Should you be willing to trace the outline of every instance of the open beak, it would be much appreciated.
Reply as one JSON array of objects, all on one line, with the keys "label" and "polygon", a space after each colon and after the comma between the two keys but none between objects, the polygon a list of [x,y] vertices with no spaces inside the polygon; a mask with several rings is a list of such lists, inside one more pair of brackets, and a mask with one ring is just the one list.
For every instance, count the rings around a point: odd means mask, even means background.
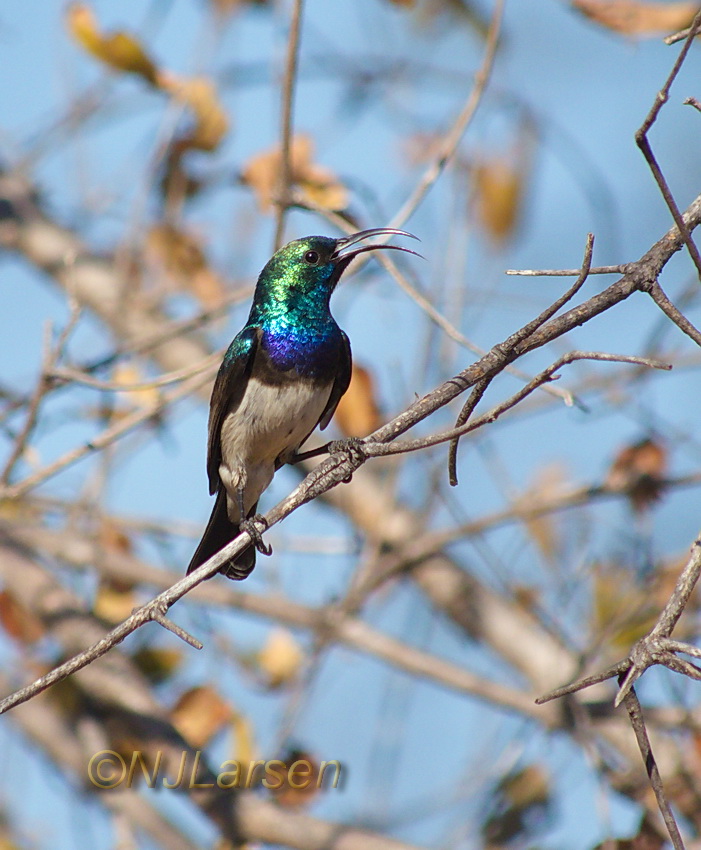
[{"label": "open beak", "polygon": [[398,250],[424,258],[420,254],[410,249],[401,246],[391,245],[383,243],[353,247],[358,243],[374,236],[383,236],[400,235],[419,240],[416,236],[406,231],[392,228],[375,228],[358,232],[349,236],[338,239],[332,258],[339,272],[343,271],[355,257],[363,253],[381,249]]}]

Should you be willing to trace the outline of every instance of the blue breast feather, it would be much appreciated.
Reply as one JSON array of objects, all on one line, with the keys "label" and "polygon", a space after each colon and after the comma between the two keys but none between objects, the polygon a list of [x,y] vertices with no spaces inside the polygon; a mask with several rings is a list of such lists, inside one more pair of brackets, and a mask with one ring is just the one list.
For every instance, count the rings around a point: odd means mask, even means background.
[{"label": "blue breast feather", "polygon": [[306,327],[265,328],[260,345],[267,352],[274,367],[283,371],[295,370],[300,376],[311,378],[326,378],[330,371],[335,369],[341,337],[339,329],[333,322],[323,327]]}]

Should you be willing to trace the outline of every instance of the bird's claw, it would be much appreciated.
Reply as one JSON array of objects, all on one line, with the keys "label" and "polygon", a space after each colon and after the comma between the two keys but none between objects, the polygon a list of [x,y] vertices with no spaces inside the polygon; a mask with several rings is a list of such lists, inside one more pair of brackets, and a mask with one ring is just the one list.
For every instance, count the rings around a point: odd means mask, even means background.
[{"label": "bird's claw", "polygon": [[[247,532],[252,539],[252,543],[257,551],[263,555],[268,556],[272,554],[272,546],[263,542],[262,533],[267,530],[269,526],[267,521],[263,515],[259,514],[255,514],[239,523],[239,530]],[[262,530],[258,527],[262,525]]]},{"label": "bird's claw", "polygon": [[347,457],[347,463],[350,468],[348,475],[342,479],[343,483],[349,483],[352,478],[353,472],[361,466],[367,458],[364,448],[364,442],[361,438],[355,437],[345,439],[332,441],[328,444],[327,449],[329,454],[341,453]]}]

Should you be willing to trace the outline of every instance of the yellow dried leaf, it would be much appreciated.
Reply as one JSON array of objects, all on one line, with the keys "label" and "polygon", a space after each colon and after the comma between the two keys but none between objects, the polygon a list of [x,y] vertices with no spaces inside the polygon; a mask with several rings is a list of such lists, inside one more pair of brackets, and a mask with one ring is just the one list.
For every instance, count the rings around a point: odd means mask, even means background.
[{"label": "yellow dried leaf", "polygon": [[351,381],[347,391],[341,399],[335,412],[335,421],[344,435],[351,437],[363,437],[377,429],[381,423],[380,411],[376,400],[374,382],[372,375],[368,370],[356,363],[353,363]]},{"label": "yellow dried leaf", "polygon": [[[291,183],[299,189],[302,197],[316,205],[339,212],[348,206],[348,194],[346,189],[330,169],[312,163],[314,148],[312,139],[305,135],[298,135],[292,139],[290,150]],[[276,148],[254,156],[245,166],[242,171],[242,180],[253,189],[262,211],[268,211],[272,209],[279,186],[281,163],[281,152]]]},{"label": "yellow dried leaf", "polygon": [[235,741],[234,753],[233,757],[242,764],[250,764],[256,757],[252,725],[249,720],[238,712],[234,710],[232,712],[232,724]]},{"label": "yellow dried leaf", "polygon": [[271,631],[265,644],[257,655],[257,662],[268,678],[269,687],[278,687],[288,683],[295,678],[299,671],[304,657],[303,653],[297,642],[287,629],[277,628]]},{"label": "yellow dried leaf", "polygon": [[154,684],[159,684],[170,678],[182,662],[182,654],[179,650],[157,647],[143,647],[134,654],[133,659],[140,671]]},{"label": "yellow dried leaf", "polygon": [[637,36],[650,36],[661,33],[678,31],[690,25],[699,7],[697,2],[680,2],[670,3],[656,2],[648,3],[641,0],[572,0],[572,6],[591,20],[611,30],[624,35]]},{"label": "yellow dried leaf", "polygon": [[188,106],[194,115],[195,121],[193,129],[181,142],[192,148],[207,151],[215,150],[229,129],[229,121],[226,113],[220,103],[214,85],[210,79],[203,77],[181,79],[171,76],[161,75],[160,86],[172,94],[174,98]]},{"label": "yellow dried leaf", "polygon": [[67,25],[74,38],[91,54],[114,69],[139,75],[153,85],[157,84],[158,71],[154,63],[136,38],[128,33],[121,31],[105,34],[100,33],[93,11],[86,5],[75,3],[67,8]]},{"label": "yellow dried leaf", "polygon": [[99,586],[93,606],[93,614],[108,623],[117,624],[128,618],[137,606],[138,600],[132,587],[125,588],[104,580]]},{"label": "yellow dried leaf", "polygon": [[522,169],[508,158],[497,158],[477,164],[474,173],[477,213],[483,227],[495,241],[501,242],[513,234],[518,221],[524,188],[524,175]]},{"label": "yellow dried leaf", "polygon": [[232,718],[232,709],[216,691],[211,686],[199,686],[190,689],[181,695],[170,714],[172,723],[189,744],[194,748],[204,747]]},{"label": "yellow dried leaf", "polygon": [[657,605],[651,595],[632,580],[629,569],[616,565],[602,566],[597,567],[594,579],[594,621],[591,628],[596,635],[606,634],[611,647],[617,652],[628,651],[632,645],[652,628],[659,612]]},{"label": "yellow dried leaf", "polygon": [[[533,482],[523,494],[518,499],[517,505],[526,510],[535,503],[546,502],[556,499],[566,489],[567,481],[566,471],[557,463],[546,466],[538,471]],[[524,518],[524,524],[531,538],[545,559],[552,563],[557,561],[561,546],[557,519],[552,513]]]},{"label": "yellow dried leaf", "polygon": [[[123,395],[128,400],[128,404],[131,408],[148,409],[157,404],[160,398],[159,388],[147,385],[142,388],[131,390],[126,388]],[[136,367],[128,363],[121,363],[116,366],[112,376],[112,383],[118,386],[127,388],[133,386],[149,383]]]}]

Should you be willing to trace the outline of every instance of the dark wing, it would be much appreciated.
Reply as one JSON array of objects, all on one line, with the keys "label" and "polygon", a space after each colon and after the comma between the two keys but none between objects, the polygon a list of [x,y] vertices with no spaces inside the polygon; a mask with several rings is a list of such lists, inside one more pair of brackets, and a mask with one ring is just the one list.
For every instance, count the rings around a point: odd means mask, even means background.
[{"label": "dark wing", "polygon": [[208,447],[207,468],[210,494],[214,494],[220,485],[219,470],[221,462],[221,429],[226,415],[240,404],[245,391],[261,336],[261,329],[257,327],[245,327],[234,339],[224,357],[216,378],[210,402],[208,433]]},{"label": "dark wing", "polygon": [[347,335],[341,329],[342,344],[339,356],[339,362],[336,375],[327,404],[320,418],[319,423],[321,430],[325,429],[329,423],[341,398],[345,393],[348,388],[351,379],[352,365],[352,357],[350,343]]}]

